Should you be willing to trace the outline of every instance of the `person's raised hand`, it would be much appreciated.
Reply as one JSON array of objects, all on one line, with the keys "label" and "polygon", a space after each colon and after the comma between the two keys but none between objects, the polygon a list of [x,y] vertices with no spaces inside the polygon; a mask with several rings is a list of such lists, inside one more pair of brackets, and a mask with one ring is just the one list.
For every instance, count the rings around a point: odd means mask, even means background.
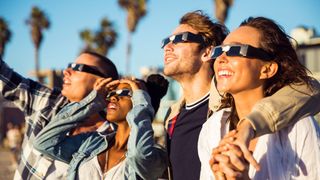
[{"label": "person's raised hand", "polygon": [[139,80],[135,79],[137,78],[132,77],[131,78],[121,79],[120,83],[125,83],[129,84],[132,90],[133,91],[139,89],[145,90],[147,89],[143,81]]},{"label": "person's raised hand", "polygon": [[100,78],[95,81],[94,87],[93,89],[97,91],[99,95],[100,95],[105,98],[110,91],[115,89],[120,82],[119,80],[112,80],[112,78]]}]

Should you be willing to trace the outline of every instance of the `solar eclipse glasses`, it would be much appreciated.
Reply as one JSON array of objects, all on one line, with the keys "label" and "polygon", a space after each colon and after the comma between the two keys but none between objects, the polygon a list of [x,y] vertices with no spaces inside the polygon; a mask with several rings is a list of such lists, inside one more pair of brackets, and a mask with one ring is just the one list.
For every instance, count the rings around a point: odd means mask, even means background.
[{"label": "solar eclipse glasses", "polygon": [[75,71],[84,72],[96,75],[101,77],[105,77],[107,75],[105,75],[98,70],[94,68],[91,66],[83,64],[69,63],[68,66],[68,68],[70,68]]},{"label": "solar eclipse glasses", "polygon": [[225,45],[217,46],[214,48],[213,49],[211,56],[212,59],[215,59],[221,55],[225,52],[227,56],[232,57],[238,56],[239,57],[254,58],[264,60],[269,60],[273,59],[272,55],[271,55],[265,51],[263,49],[254,47],[250,45],[244,44],[231,44],[229,45]]},{"label": "solar eclipse glasses", "polygon": [[113,96],[120,97],[129,96],[127,97],[132,97],[132,91],[129,89],[117,89],[119,90],[114,90],[108,93],[107,97],[106,98],[107,100],[111,100],[109,99]]},{"label": "solar eclipse glasses", "polygon": [[203,43],[205,43],[204,39],[200,34],[196,34],[189,32],[183,32],[178,34],[172,35],[162,40],[162,43],[161,48],[164,48],[168,43],[172,42],[174,44],[188,42]]}]

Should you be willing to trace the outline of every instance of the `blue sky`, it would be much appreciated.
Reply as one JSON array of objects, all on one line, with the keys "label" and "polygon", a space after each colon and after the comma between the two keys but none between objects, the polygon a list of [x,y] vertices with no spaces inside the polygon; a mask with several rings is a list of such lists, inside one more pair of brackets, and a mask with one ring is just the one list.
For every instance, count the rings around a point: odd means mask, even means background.
[{"label": "blue sky", "polygon": [[[13,34],[12,38],[6,48],[4,59],[11,67],[24,76],[29,76],[28,72],[34,68],[34,49],[29,30],[25,22],[31,11],[32,6],[36,6],[45,11],[51,22],[51,28],[44,32],[44,40],[40,49],[40,65],[42,69],[61,69],[74,60],[78,55],[83,44],[79,36],[79,32],[86,28],[93,29],[97,29],[102,18],[107,17],[113,22],[118,33],[119,37],[115,47],[110,50],[108,56],[116,65],[122,74],[125,70],[125,57],[127,37],[126,18],[126,12],[118,6],[117,0],[0,0],[0,16],[6,19]],[[136,31],[132,38],[133,47],[131,61],[131,73],[139,77],[140,75],[139,69],[144,66],[158,67],[163,65],[163,52],[160,48],[161,40],[170,34],[177,25],[180,17],[187,12],[200,9],[207,13],[213,18],[214,10],[213,0],[149,0],[147,7],[148,9],[147,15],[139,23]],[[265,16],[273,19],[283,26],[288,33],[294,28],[301,25],[314,28],[320,33],[320,0],[267,0],[263,1],[253,0],[234,0],[226,25],[231,30],[237,27],[241,21],[250,16]]]}]

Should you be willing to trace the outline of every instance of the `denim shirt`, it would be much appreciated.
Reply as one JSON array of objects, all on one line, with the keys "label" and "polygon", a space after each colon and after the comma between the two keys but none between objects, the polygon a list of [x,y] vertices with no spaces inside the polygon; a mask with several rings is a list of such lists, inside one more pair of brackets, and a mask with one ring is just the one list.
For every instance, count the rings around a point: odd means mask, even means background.
[{"label": "denim shirt", "polygon": [[[115,135],[114,131],[93,132],[72,136],[67,135],[69,131],[84,121],[91,114],[95,113],[96,109],[94,104],[103,102],[102,98],[96,98],[90,105],[83,106],[81,102],[77,103],[72,103],[64,108],[54,117],[57,120],[53,120],[37,135],[34,147],[42,153],[52,158],[69,163],[68,175],[68,179],[76,179],[78,174],[78,170],[81,165],[108,148],[109,143]],[[132,101],[133,107],[127,115],[127,120],[131,130],[127,146],[128,150],[126,155],[124,179],[156,179],[161,176],[168,163],[167,153],[165,149],[154,143],[151,121],[154,116],[154,111],[151,105],[149,96],[145,91],[137,90],[133,92]],[[98,96],[97,92],[94,91],[87,96]]]}]

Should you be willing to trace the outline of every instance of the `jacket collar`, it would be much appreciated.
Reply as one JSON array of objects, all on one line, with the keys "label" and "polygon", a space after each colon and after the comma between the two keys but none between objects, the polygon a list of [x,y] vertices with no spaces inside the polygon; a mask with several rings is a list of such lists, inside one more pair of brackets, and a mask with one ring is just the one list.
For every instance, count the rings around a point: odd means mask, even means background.
[{"label": "jacket collar", "polygon": [[[216,87],[215,78],[213,78],[211,82],[210,94],[209,101],[209,105],[208,114],[211,115],[213,111],[214,112],[215,112],[221,109],[221,104],[223,97],[224,96],[220,95]],[[167,130],[168,125],[170,120],[177,116],[180,112],[180,110],[185,104],[185,98],[183,95],[177,102],[172,105],[168,111],[169,114],[166,116],[165,121],[165,127]]]}]

